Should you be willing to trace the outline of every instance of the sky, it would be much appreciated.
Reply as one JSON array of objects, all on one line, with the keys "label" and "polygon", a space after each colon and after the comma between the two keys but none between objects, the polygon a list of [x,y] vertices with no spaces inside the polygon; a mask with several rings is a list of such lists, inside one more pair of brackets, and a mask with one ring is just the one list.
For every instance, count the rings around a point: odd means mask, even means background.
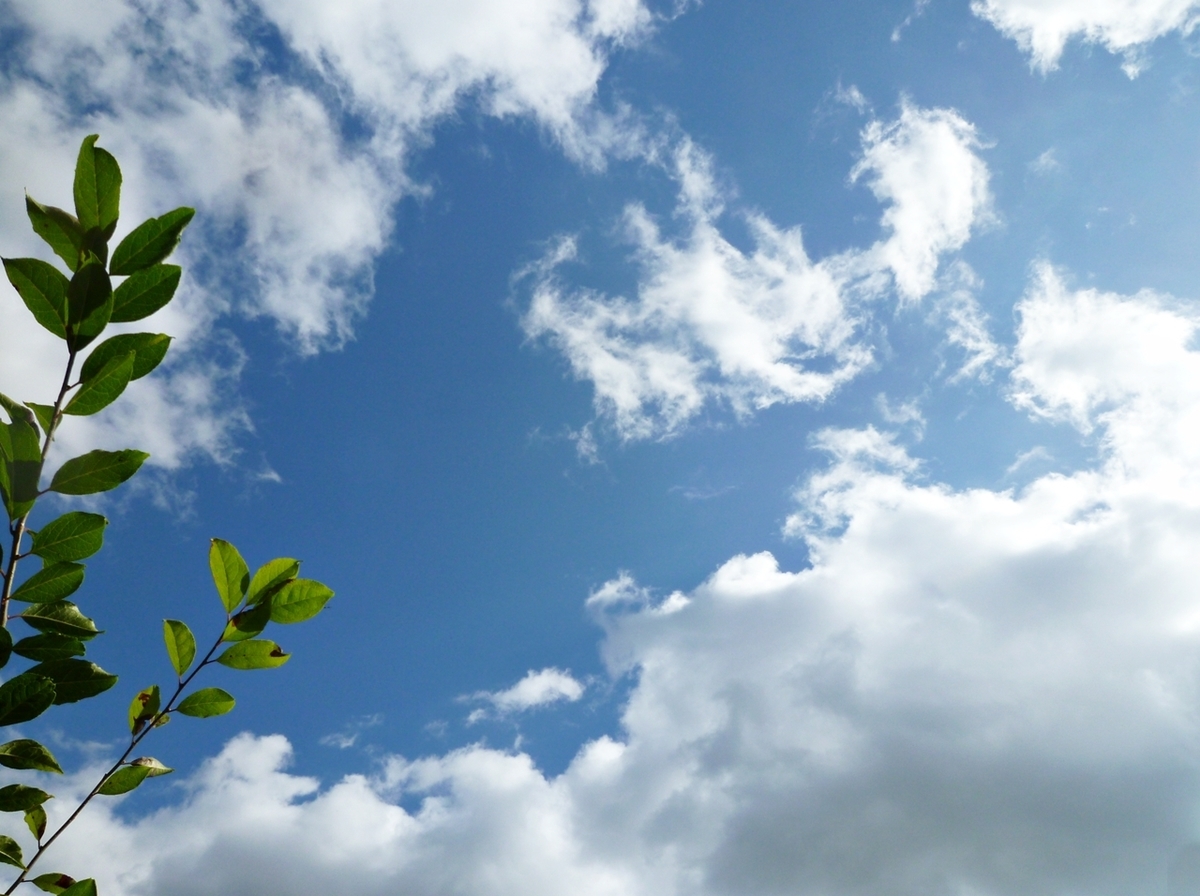
[{"label": "sky", "polygon": [[[27,225],[21,194],[66,206],[79,140],[96,132],[124,170],[122,228],[181,204],[198,210],[176,257],[186,270],[178,299],[143,325],[176,337],[166,363],[104,413],[62,427],[56,460],[93,448],[144,448],[152,457],[131,485],[96,504],[112,521],[78,602],[108,631],[88,653],[122,680],[111,692],[20,727],[52,746],[68,771],[47,811],[60,821],[122,747],[130,695],[171,675],[159,637],[164,616],[207,632],[223,622],[206,563],[210,537],[233,541],[253,565],[290,555],[338,594],[317,620],[276,635],[294,658],[278,671],[208,676],[239,699],[234,713],[212,720],[175,719],[147,747],[177,772],[91,807],[46,861],[117,896],[343,893],[427,896],[1196,896],[1200,888],[1200,514],[1200,3],[1186,0],[856,0],[819,4],[677,0],[0,0],[0,250],[51,259]],[[58,348],[5,285],[0,302],[0,392],[44,402],[61,378]]]}]

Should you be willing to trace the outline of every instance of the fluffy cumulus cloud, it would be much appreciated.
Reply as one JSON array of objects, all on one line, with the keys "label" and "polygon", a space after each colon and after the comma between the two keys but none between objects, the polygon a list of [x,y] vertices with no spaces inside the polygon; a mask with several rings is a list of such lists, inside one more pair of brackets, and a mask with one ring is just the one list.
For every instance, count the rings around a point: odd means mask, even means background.
[{"label": "fluffy cumulus cloud", "polygon": [[687,140],[676,149],[671,166],[680,191],[676,215],[683,223],[683,236],[670,237],[641,204],[628,207],[624,227],[641,271],[635,297],[617,297],[565,285],[560,270],[577,252],[574,240],[563,240],[533,271],[532,297],[522,323],[531,338],[547,340],[564,354],[576,377],[592,382],[597,410],[623,440],[672,436],[711,405],[727,405],[740,417],[777,403],[821,402],[872,362],[873,348],[863,326],[865,308],[893,289],[907,303],[935,290],[941,258],[959,249],[991,216],[988,170],[978,154],[981,146],[974,127],[952,110],[920,108],[905,102],[896,121],[871,123],[863,132],[863,153],[851,176],[866,183],[885,206],[881,222],[884,235],[873,245],[813,261],[805,249],[800,228],[781,228],[761,214],[746,215],[754,246],[748,252],[731,243],[718,226],[725,206],[708,158]]},{"label": "fluffy cumulus cloud", "polygon": [[[474,694],[469,699],[486,703],[502,714],[522,711],[550,705],[561,701],[574,702],[581,698],[585,690],[584,685],[573,677],[569,672],[555,668],[546,668],[539,671],[530,670],[525,677],[508,689],[495,692],[482,691]],[[469,721],[476,721],[486,714],[480,709],[472,712]]]},{"label": "fluffy cumulus cloud", "polygon": [[1068,42],[1074,38],[1101,45],[1125,58],[1125,71],[1132,77],[1141,69],[1140,54],[1147,44],[1173,31],[1189,33],[1200,20],[1200,5],[1193,0],[972,0],[972,10],[1019,44],[1030,55],[1032,66],[1045,72],[1055,68]]},{"label": "fluffy cumulus cloud", "polygon": [[[611,48],[638,39],[654,22],[641,0],[461,0],[451,3],[261,3],[102,0],[53,3],[3,0],[0,21],[9,37],[0,82],[0,181],[13,190],[0,205],[0,239],[6,256],[47,252],[28,231],[19,186],[42,201],[69,207],[74,156],[83,133],[98,132],[126,169],[123,222],[128,226],[178,204],[194,205],[200,213],[179,254],[189,274],[176,304],[144,325],[176,335],[174,357],[157,380],[138,384],[128,408],[72,435],[74,448],[136,437],[155,447],[155,462],[172,468],[197,451],[219,458],[229,455],[232,434],[249,423],[235,407],[239,352],[213,334],[222,316],[234,313],[269,319],[303,353],[339,345],[348,339],[372,296],[372,265],[389,237],[392,207],[413,185],[404,172],[411,149],[427,143],[432,125],[470,96],[489,114],[532,118],[579,160],[594,165],[635,138],[629,127],[596,111],[593,100]],[[52,395],[62,374],[51,339],[40,333],[15,301],[0,303],[0,378],[20,398]],[[277,49],[262,34],[280,36]]]},{"label": "fluffy cumulus cloud", "polygon": [[810,548],[811,566],[786,572],[769,552],[735,556],[697,588],[661,599],[626,573],[597,589],[588,603],[605,629],[604,655],[613,675],[635,677],[618,733],[585,743],[564,773],[547,777],[526,754],[474,746],[414,761],[396,757],[328,786],[288,771],[290,747],[281,737],[239,737],[184,784],[185,800],[146,817],[119,818],[103,807],[85,818],[64,849],[74,869],[97,868],[107,894],[281,894],[295,891],[536,896],[643,896],[812,893],[846,896],[1090,894],[1184,896],[1200,888],[1199,763],[1200,581],[1200,356],[1194,344],[1200,318],[1192,307],[1150,293],[1130,297],[1069,288],[1063,275],[1041,266],[1021,302],[1009,389],[1018,406],[1076,427],[1099,448],[1096,462],[1073,473],[1041,476],[1018,490],[956,489],[931,481],[893,434],[875,429],[827,429],[813,440],[830,461],[801,485],[786,529]]}]

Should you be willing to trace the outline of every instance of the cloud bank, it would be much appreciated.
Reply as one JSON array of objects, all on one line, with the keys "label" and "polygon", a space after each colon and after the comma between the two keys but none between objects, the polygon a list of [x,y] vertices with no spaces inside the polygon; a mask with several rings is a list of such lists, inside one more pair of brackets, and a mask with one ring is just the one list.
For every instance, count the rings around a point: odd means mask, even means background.
[{"label": "cloud bank", "polygon": [[548,778],[526,754],[473,746],[416,761],[391,756],[367,776],[351,775],[328,787],[288,771],[290,748],[284,738],[240,736],[185,783],[182,802],[139,819],[101,809],[86,818],[62,850],[75,869],[102,868],[102,890],[114,896],[280,894],[297,891],[525,896],[644,896],[813,893],[847,896],[1091,894],[1181,896],[1200,886],[1199,763],[1200,569],[1200,355],[1194,347],[1200,319],[1193,306],[1151,293],[1126,296],[1069,288],[1065,276],[1042,264],[1018,306],[1019,326],[1008,386],[1017,406],[1076,428],[1099,448],[1096,463],[1073,473],[1044,475],[1018,490],[964,489],[933,482],[891,433],[870,428],[826,430],[813,441],[831,460],[800,486],[786,531],[808,545],[812,566],[791,573],[767,553],[734,556],[696,589],[660,600],[626,573],[594,591],[588,603],[605,630],[603,653],[613,676],[634,676],[619,734],[587,742],[564,773]]},{"label": "cloud bank", "polygon": [[671,239],[640,203],[627,207],[624,224],[640,273],[635,297],[616,297],[567,285],[559,271],[578,254],[574,240],[564,239],[532,271],[532,295],[522,323],[529,338],[546,340],[564,355],[575,377],[592,383],[597,413],[625,440],[671,437],[708,408],[726,406],[742,417],[777,403],[822,402],[871,364],[875,353],[863,323],[866,309],[893,288],[903,302],[914,302],[936,288],[941,258],[963,247],[973,232],[992,219],[988,169],[978,154],[982,146],[974,127],[952,110],[919,108],[905,101],[895,122],[872,122],[863,132],[863,154],[850,177],[865,182],[885,207],[881,222],[883,237],[873,245],[814,261],[805,249],[800,228],[782,229],[761,214],[746,215],[754,249],[744,252],[722,234],[718,221],[725,209],[709,157],[685,139],[675,151],[672,166],[679,193],[676,216],[682,223],[684,235]]}]

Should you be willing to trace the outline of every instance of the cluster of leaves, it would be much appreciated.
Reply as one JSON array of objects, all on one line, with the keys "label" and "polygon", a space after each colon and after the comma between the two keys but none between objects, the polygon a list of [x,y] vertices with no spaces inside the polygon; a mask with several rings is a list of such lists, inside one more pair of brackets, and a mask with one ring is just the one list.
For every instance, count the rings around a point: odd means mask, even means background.
[{"label": "cluster of leaves", "polygon": [[[33,721],[52,706],[88,699],[113,688],[118,678],[85,658],[87,643],[102,633],[71,599],[85,581],[84,561],[101,549],[107,520],[100,514],[72,510],[32,530],[28,522],[38,500],[49,492],[76,497],[112,490],[132,477],[149,456],[140,450],[92,451],[62,463],[44,488],[46,458],[64,415],[93,415],[117,400],[131,381],[151,373],[163,360],[172,340],[162,333],[121,333],[98,343],[83,359],[76,381],[71,381],[81,353],[113,323],[138,321],[167,305],[181,280],[181,267],[165,263],[195,212],[183,207],[139,224],[109,253],[108,244],[116,231],[122,178],[118,163],[91,135],[81,145],[74,180],[75,214],[25,198],[31,225],[72,272],[69,278],[53,265],[34,258],[2,259],[6,275],[37,322],[66,343],[67,361],[61,387],[54,404],[19,403],[0,393],[8,423],[0,419],[0,495],[10,524],[8,554],[0,547],[0,668],[17,655],[33,664],[0,685],[0,728]],[[258,637],[269,623],[296,623],[315,617],[334,594],[322,583],[298,578],[299,562],[287,557],[270,561],[251,576],[247,564],[231,544],[214,538],[209,563],[226,618],[214,644],[197,664],[196,639],[186,624],[174,619],[163,622],[167,653],[177,680],[167,700],[157,684],[136,693],[129,710],[130,745],[68,818],[49,835],[44,805],[53,795],[19,783],[0,787],[0,812],[21,812],[38,848],[27,862],[16,839],[0,834],[0,861],[20,870],[5,896],[25,881],[53,894],[95,896],[95,882],[54,872],[28,877],[31,867],[94,797],[120,795],[173,770],[151,756],[132,757],[141,740],[176,714],[203,718],[224,714],[234,707],[234,697],[215,686],[185,693],[200,669],[214,663],[241,670],[276,668],[290,658],[275,642]],[[33,739],[19,738],[0,745],[0,765],[10,769],[63,773],[51,751]],[[8,627],[10,619],[19,619],[34,632],[14,642]],[[17,582],[32,557],[41,559],[41,568]],[[24,606],[20,613],[9,613],[13,602]]]}]

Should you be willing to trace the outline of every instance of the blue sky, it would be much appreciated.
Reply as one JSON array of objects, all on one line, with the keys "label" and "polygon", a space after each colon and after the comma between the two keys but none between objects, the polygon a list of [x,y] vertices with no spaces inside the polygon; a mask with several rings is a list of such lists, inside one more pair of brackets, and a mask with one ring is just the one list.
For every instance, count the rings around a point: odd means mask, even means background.
[{"label": "blue sky", "polygon": [[[105,894],[332,892],[443,894],[1188,894],[1200,888],[1200,673],[1197,297],[1200,190],[1200,6],[1187,0],[931,0],[824,4],[547,0],[0,3],[0,232],[6,256],[42,253],[24,219],[20,193],[66,205],[77,142],[95,131],[123,164],[127,221],[187,203],[199,212],[179,252],[187,274],[180,298],[153,323],[177,338],[168,363],[104,415],[62,431],[60,458],[90,447],[144,447],[153,457],[136,485],[102,506],[113,522],[80,601],[109,631],[92,652],[123,680],[110,694],[26,727],[56,745],[73,773],[55,808],[118,748],[129,693],[168,674],[158,635],[162,616],[217,624],[205,553],[212,535],[234,541],[252,563],[292,554],[339,595],[317,622],[285,633],[295,658],[279,673],[213,679],[240,699],[231,716],[171,724],[152,749],[179,772],[93,811],[61,849],[63,870],[98,876]],[[54,388],[59,361],[12,294],[0,306],[0,389],[34,401]]]}]

